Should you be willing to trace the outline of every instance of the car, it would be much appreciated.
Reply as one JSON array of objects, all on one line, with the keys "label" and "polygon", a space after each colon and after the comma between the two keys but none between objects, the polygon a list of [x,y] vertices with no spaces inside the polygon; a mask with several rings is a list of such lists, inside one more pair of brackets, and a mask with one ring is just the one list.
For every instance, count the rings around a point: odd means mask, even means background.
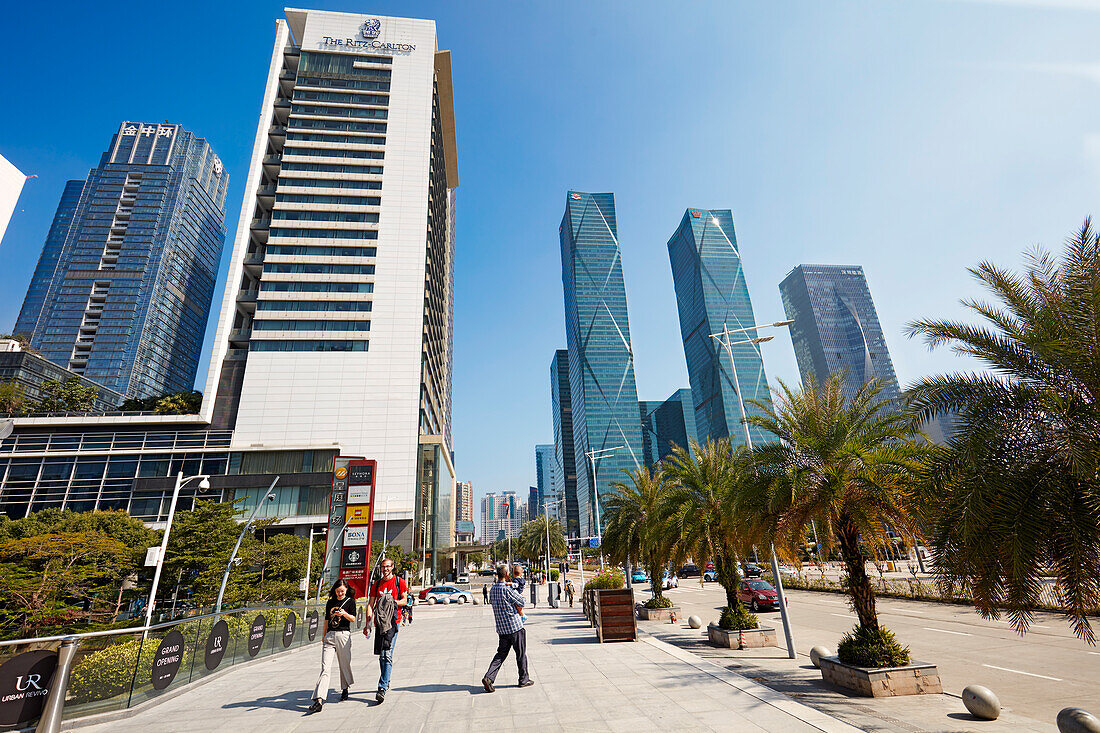
[{"label": "car", "polygon": [[468,573],[462,573],[457,576],[457,584],[470,584],[470,579]]},{"label": "car", "polygon": [[699,568],[693,563],[687,563],[681,567],[678,573],[679,577],[683,577],[685,578],[699,575]]},{"label": "car", "polygon": [[419,594],[419,599],[431,605],[442,603],[473,603],[473,595],[468,591],[461,590],[452,586],[440,585],[423,589]]},{"label": "car", "polygon": [[666,570],[662,573],[661,582],[661,590],[668,590],[672,588],[678,588],[678,580],[676,575]]},{"label": "car", "polygon": [[482,568],[477,570],[477,576],[495,576],[495,569],[491,567],[488,568]]},{"label": "car", "polygon": [[710,568],[705,569],[702,576],[704,582],[716,582],[718,578],[717,577],[717,571],[712,567],[708,567]]},{"label": "car", "polygon": [[738,587],[738,599],[749,607],[751,611],[756,612],[764,608],[773,609],[778,607],[778,595],[775,589],[769,582],[758,579],[748,579],[742,581]]},{"label": "car", "polygon": [[762,576],[764,572],[763,568],[755,563],[749,562],[744,563],[744,576],[747,578],[758,578]]},{"label": "car", "polygon": [[648,581],[649,579],[645,571],[640,569],[637,569],[632,572],[631,577],[631,581],[635,583],[643,583]]}]

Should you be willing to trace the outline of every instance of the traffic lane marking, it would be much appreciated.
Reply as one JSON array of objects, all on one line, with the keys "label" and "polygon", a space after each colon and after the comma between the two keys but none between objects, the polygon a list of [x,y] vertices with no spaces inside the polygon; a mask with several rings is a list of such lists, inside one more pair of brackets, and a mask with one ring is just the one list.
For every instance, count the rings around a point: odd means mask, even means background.
[{"label": "traffic lane marking", "polygon": [[968,633],[939,629],[931,627],[923,627],[925,630],[955,635],[970,636],[972,635]]},{"label": "traffic lane marking", "polygon": [[987,664],[983,664],[982,666],[993,669],[1044,679],[1054,681],[1063,682],[1061,678],[1032,673],[1024,671]]}]

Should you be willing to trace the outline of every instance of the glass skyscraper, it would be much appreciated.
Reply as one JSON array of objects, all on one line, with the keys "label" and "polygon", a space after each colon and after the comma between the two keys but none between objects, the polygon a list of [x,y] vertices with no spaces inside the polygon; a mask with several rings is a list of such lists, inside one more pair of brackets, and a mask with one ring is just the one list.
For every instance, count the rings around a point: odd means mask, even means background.
[{"label": "glass skyscraper", "polygon": [[[724,326],[735,332],[729,339],[734,343],[757,337],[755,320],[735,234],[731,210],[688,209],[668,245],[677,301],[680,325],[694,406],[696,426],[700,442],[729,437],[735,446],[745,443],[739,398],[743,398],[746,415],[761,412],[747,400],[769,401],[770,395],[759,345],[745,344],[732,347],[737,379],[743,395],[738,395],[726,350],[710,335],[722,331]],[[765,434],[757,428],[750,428],[753,444],[766,440]]]},{"label": "glass skyscraper", "polygon": [[625,480],[623,469],[634,470],[644,465],[641,430],[623,276],[613,193],[567,192],[566,209],[559,231],[561,246],[572,415],[577,476],[578,515],[581,533],[596,535],[596,511],[593,502],[613,491],[610,484]]},{"label": "glass skyscraper", "polygon": [[98,167],[91,170],[85,182],[67,183],[15,329],[30,335],[31,343],[49,360],[128,397],[147,397],[193,388],[225,234],[224,213],[228,179],[221,162],[207,142],[176,124],[140,123],[122,121]]},{"label": "glass skyscraper", "polygon": [[900,395],[892,362],[862,266],[800,265],[792,270],[779,286],[787,318],[795,321],[790,330],[799,369],[804,381],[811,373],[819,383],[840,370],[847,370],[845,393],[850,399],[869,378],[878,377],[890,381],[882,396],[896,401]]},{"label": "glass skyscraper", "polygon": [[569,378],[569,357],[567,349],[556,350],[550,369],[554,435],[555,460],[558,468],[560,489],[564,496],[562,522],[569,537],[579,536],[579,512],[576,485],[577,472],[576,468],[572,416],[572,407]]},{"label": "glass skyscraper", "polygon": [[690,447],[690,441],[699,439],[697,431],[691,389],[678,389],[666,401],[640,401],[639,408],[642,422],[643,448],[646,466],[653,467],[672,453],[674,445],[686,449]]}]

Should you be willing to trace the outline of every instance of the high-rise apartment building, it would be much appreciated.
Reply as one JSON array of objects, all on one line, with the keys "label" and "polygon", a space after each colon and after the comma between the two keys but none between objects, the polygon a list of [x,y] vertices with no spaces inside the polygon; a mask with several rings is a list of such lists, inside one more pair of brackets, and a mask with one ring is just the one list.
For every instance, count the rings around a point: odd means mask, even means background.
[{"label": "high-rise apartment building", "polygon": [[473,511],[474,507],[473,498],[473,487],[472,482],[457,482],[455,494],[456,496],[456,521],[473,521]]},{"label": "high-rise apartment building", "polygon": [[455,191],[458,179],[449,51],[438,51],[434,21],[287,8],[285,21],[279,20],[213,351],[202,414],[215,427],[232,428],[235,446],[338,445],[342,454],[377,460],[376,521],[388,518],[390,535],[430,554],[454,543],[454,470],[450,458]]},{"label": "high-rise apartment building", "polygon": [[[731,210],[688,209],[668,244],[683,343],[694,405],[696,429],[702,442],[729,437],[735,446],[745,444],[744,428],[741,418],[741,400],[746,414],[759,414],[760,410],[747,400],[770,401],[770,395],[759,345],[744,343],[731,347],[736,374],[730,370],[730,360],[725,348],[710,336],[727,328],[734,332],[729,341],[735,343],[757,337],[756,325],[734,229]],[[758,428],[751,428],[751,434],[754,444],[767,438]]]},{"label": "high-rise apartment building", "polygon": [[674,446],[690,449],[690,441],[699,441],[696,425],[691,389],[678,389],[666,401],[640,401],[639,408],[642,422],[643,444],[646,465],[652,468],[673,452]]},{"label": "high-rise apartment building", "polygon": [[115,133],[109,147],[85,181],[67,183],[16,326],[46,358],[116,392],[132,397],[146,397],[193,388],[225,234],[224,216],[228,176],[209,143],[176,124],[123,122]]},{"label": "high-rise apartment building", "polygon": [[488,493],[481,499],[481,540],[484,544],[496,541],[500,537],[506,538],[510,536],[514,538],[518,536],[520,527],[527,519],[527,505],[519,500],[515,492],[511,491],[497,493],[493,492]]},{"label": "high-rise apartment building", "polygon": [[536,515],[547,513],[547,507],[552,518],[559,518],[558,502],[560,477],[555,454],[555,444],[541,444],[535,446],[535,462],[537,483],[538,503]]},{"label": "high-rise apartment building", "polygon": [[845,392],[848,397],[854,396],[859,387],[874,376],[890,381],[882,395],[889,399],[899,399],[900,393],[891,359],[862,266],[800,265],[792,270],[779,286],[787,318],[795,320],[790,329],[799,370],[804,381],[811,374],[820,383],[836,372],[847,371]]},{"label": "high-rise apartment building", "polygon": [[527,509],[526,516],[528,521],[534,521],[542,512],[542,499],[538,487],[529,487],[529,497],[526,505]]},{"label": "high-rise apartment building", "polygon": [[598,509],[594,504],[612,490],[611,484],[623,479],[622,470],[635,470],[643,465],[641,430],[621,258],[613,193],[567,192],[566,209],[559,231],[561,246],[574,446],[577,474],[578,519],[582,535],[596,535]]},{"label": "high-rise apartment building", "polygon": [[554,434],[555,461],[558,471],[558,493],[565,498],[561,504],[559,517],[569,537],[579,536],[579,510],[576,489],[576,469],[572,419],[572,408],[569,377],[569,359],[567,350],[561,349],[556,351],[550,367],[550,373]]}]

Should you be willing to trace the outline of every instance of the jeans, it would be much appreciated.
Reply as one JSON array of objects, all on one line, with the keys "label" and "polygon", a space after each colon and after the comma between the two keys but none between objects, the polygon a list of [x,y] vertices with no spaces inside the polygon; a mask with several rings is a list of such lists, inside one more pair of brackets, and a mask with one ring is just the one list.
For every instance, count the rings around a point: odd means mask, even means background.
[{"label": "jeans", "polygon": [[385,691],[389,690],[393,659],[394,649],[396,645],[397,634],[395,628],[395,633],[391,642],[389,649],[383,650],[379,656],[380,666],[380,676],[378,685],[378,689]]}]

